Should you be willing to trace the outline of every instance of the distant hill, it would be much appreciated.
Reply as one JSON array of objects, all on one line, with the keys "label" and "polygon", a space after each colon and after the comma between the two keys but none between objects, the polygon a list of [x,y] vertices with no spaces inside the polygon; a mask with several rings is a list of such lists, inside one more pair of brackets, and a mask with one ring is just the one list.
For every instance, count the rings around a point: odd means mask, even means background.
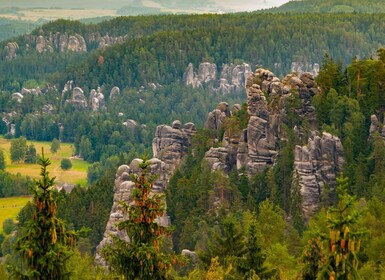
[{"label": "distant hill", "polygon": [[301,1],[293,0],[277,8],[272,8],[264,11],[266,12],[283,13],[287,12],[292,13],[351,13],[355,12],[362,13],[385,13],[385,1],[381,0],[305,0]]}]

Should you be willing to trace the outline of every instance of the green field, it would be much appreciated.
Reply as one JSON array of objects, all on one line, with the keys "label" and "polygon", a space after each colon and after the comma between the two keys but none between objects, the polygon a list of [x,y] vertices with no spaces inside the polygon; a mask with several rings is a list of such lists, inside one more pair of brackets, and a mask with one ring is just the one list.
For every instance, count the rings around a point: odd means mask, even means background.
[{"label": "green field", "polygon": [[27,203],[27,202],[31,200],[31,197],[23,196],[19,197],[16,197],[0,198],[0,233],[4,232],[3,231],[3,227],[2,227],[4,220],[9,219],[7,218],[12,218],[15,220],[17,216],[20,211]]},{"label": "green field", "polygon": [[[51,159],[52,165],[48,169],[50,173],[50,176],[56,176],[56,182],[61,183],[79,184],[84,185],[86,184],[88,163],[80,159],[74,159],[70,156],[74,153],[74,148],[72,144],[68,143],[61,143],[61,149],[56,154],[52,154],[50,151],[51,142],[46,142],[28,141],[28,145],[33,143],[39,155],[43,147],[45,156]],[[21,173],[20,174],[34,178],[39,178],[40,170],[40,166],[37,164],[27,164],[11,163],[10,158],[10,140],[0,137],[0,150],[4,151],[6,162],[6,171],[13,174]],[[60,163],[63,158],[70,158],[73,166],[70,170],[64,171],[60,168]]]}]

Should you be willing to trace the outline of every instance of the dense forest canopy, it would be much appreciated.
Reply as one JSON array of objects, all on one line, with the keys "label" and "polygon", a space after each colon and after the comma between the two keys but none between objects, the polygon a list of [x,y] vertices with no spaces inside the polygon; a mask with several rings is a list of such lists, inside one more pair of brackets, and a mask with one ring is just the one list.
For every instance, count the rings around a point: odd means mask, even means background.
[{"label": "dense forest canopy", "polygon": [[[28,42],[27,37],[20,37],[16,39],[20,48],[16,60],[2,62],[0,68],[0,87],[4,90],[16,91],[20,90],[25,80],[35,80],[39,83],[51,82],[62,86],[69,78],[74,80],[77,85],[84,87],[106,86],[135,87],[144,85],[149,82],[167,84],[182,78],[187,65],[191,62],[197,67],[203,61],[214,62],[220,70],[223,63],[246,62],[253,66],[259,64],[272,70],[278,75],[283,75],[290,70],[293,62],[303,66],[304,71],[316,63],[320,63],[325,52],[346,65],[355,57],[362,58],[369,57],[385,43],[385,39],[380,35],[384,33],[383,14],[291,14],[272,14],[240,13],[238,14],[177,16],[169,15],[146,17],[122,17],[96,24],[86,25],[79,22],[59,20],[45,25],[31,33],[37,35],[43,34],[48,38],[50,33],[58,32],[72,34],[78,33],[86,39],[88,53],[79,58],[79,54],[66,53],[58,60],[55,54],[35,54],[35,42]],[[125,36],[126,41],[106,49],[97,51],[97,44],[88,41],[89,36],[96,32],[113,36]],[[104,65],[98,65],[99,56],[103,57]],[[30,45],[29,49],[24,48],[26,44]]]},{"label": "dense forest canopy", "polygon": [[385,12],[385,5],[383,1],[379,0],[292,0],[287,3],[279,7],[275,8],[268,9],[267,12],[282,13],[337,13],[351,13],[355,12],[362,13],[381,13]]}]

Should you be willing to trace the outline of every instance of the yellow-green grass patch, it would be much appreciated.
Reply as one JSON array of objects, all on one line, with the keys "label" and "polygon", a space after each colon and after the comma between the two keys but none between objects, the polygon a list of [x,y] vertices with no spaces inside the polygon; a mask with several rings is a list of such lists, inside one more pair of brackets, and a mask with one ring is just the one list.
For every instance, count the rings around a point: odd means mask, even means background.
[{"label": "yellow-green grass patch", "polygon": [[[52,163],[48,169],[51,177],[56,176],[56,183],[65,183],[86,185],[87,171],[90,164],[80,159],[72,159],[71,156],[74,152],[73,144],[69,143],[60,143],[60,149],[55,155],[50,152],[51,142],[46,142],[28,141],[28,146],[32,143],[40,155],[43,147],[45,156],[48,157]],[[20,174],[34,178],[40,178],[40,167],[38,164],[12,163],[10,159],[10,151],[11,141],[0,136],[0,150],[3,150],[6,162],[6,171],[13,174],[21,173]],[[63,171],[60,167],[61,160],[65,158],[71,158],[72,168],[69,170]]]},{"label": "yellow-green grass patch", "polygon": [[31,197],[27,196],[20,196],[18,197],[14,197],[0,198],[0,233],[4,232],[3,231],[3,223],[5,219],[11,218],[15,221],[18,214],[22,208],[26,205],[28,201],[31,201]]}]

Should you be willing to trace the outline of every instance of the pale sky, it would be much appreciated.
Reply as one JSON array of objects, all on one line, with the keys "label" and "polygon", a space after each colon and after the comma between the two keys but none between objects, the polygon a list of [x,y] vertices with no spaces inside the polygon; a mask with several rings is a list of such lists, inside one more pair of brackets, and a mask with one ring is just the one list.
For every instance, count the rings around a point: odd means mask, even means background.
[{"label": "pale sky", "polygon": [[215,2],[219,5],[225,7],[223,8],[231,9],[239,11],[249,11],[268,8],[275,7],[279,6],[285,3],[289,2],[289,0],[251,0],[247,1],[233,0],[215,0]]}]

